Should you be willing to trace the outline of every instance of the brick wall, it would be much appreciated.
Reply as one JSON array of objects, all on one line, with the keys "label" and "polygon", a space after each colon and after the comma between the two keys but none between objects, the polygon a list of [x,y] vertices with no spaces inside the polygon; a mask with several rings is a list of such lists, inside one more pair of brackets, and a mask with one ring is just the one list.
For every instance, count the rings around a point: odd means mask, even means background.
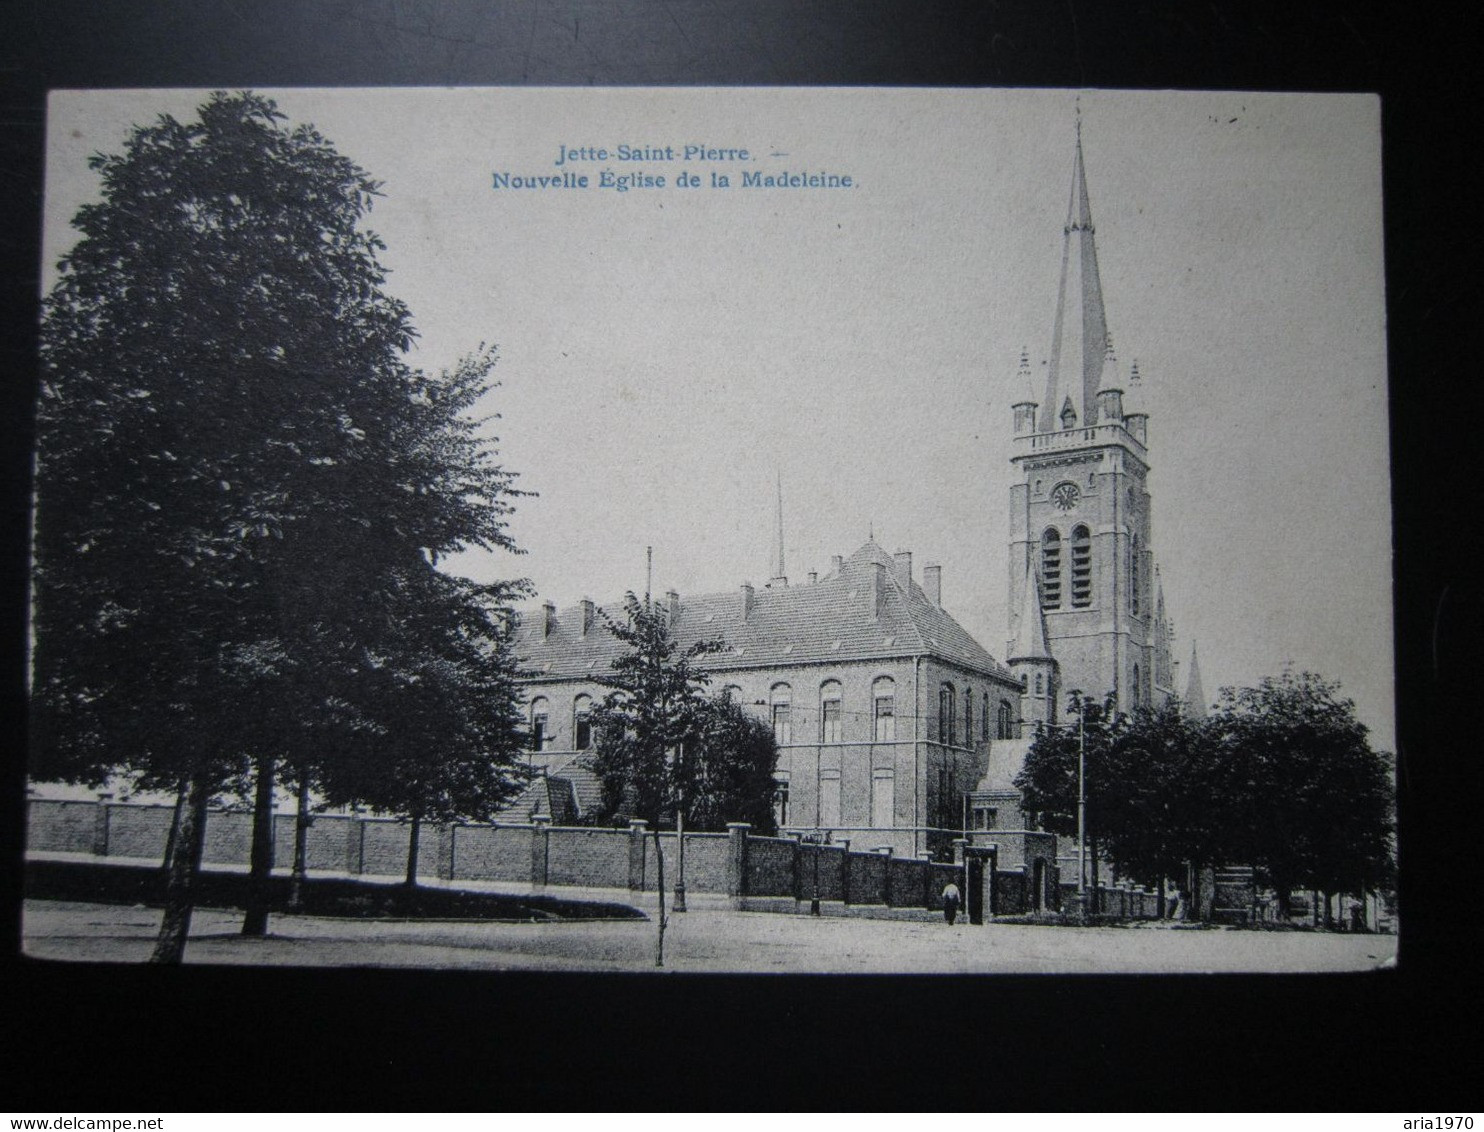
[{"label": "brick wall", "polygon": [[149,859],[162,862],[174,817],[174,807],[163,805],[140,806],[128,805],[113,805],[108,807],[108,856],[114,856]]},{"label": "brick wall", "polygon": [[28,814],[27,848],[36,851],[89,853],[93,851],[97,803],[41,800],[29,800]]},{"label": "brick wall", "polygon": [[798,844],[791,839],[749,837],[746,854],[745,891],[748,896],[793,896],[795,880],[795,854]]},{"label": "brick wall", "polygon": [[[728,873],[730,862],[730,844],[728,835],[711,833],[687,833],[686,838],[686,886],[688,891],[723,894],[728,891]],[[679,861],[676,850],[676,834],[662,832],[660,841],[664,856],[667,887],[674,885]],[[645,853],[644,890],[654,891],[656,871],[653,859],[654,847],[652,834],[644,837]]]},{"label": "brick wall", "polygon": [[206,824],[203,855],[203,861],[212,864],[229,864],[247,861],[252,834],[252,814],[248,812],[226,811],[213,811],[208,813]]},{"label": "brick wall", "polygon": [[[547,883],[557,885],[573,885],[599,887],[626,887],[629,883],[629,834],[627,830],[595,828],[568,828],[554,827],[547,832]],[[673,874],[667,870],[667,884],[673,883]]]},{"label": "brick wall", "polygon": [[532,839],[536,834],[531,826],[458,826],[455,830],[455,847],[453,873],[455,879],[466,879],[526,882],[531,880]]}]

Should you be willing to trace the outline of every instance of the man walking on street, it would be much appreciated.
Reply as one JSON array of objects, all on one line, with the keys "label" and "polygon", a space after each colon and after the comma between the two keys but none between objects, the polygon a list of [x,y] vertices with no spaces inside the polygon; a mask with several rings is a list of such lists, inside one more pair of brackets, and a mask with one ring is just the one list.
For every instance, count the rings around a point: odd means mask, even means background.
[{"label": "man walking on street", "polygon": [[946,923],[954,926],[961,899],[960,892],[956,884],[950,881],[943,890],[943,909]]}]

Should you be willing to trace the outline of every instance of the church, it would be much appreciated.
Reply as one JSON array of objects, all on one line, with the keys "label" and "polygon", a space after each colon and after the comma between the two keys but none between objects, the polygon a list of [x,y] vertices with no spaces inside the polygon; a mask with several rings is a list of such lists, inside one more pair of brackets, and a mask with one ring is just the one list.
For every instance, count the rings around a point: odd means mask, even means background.
[{"label": "church", "polygon": [[[779,749],[775,810],[781,830],[827,834],[856,848],[943,856],[955,837],[1026,827],[1014,782],[1038,725],[1061,725],[1072,693],[1114,698],[1124,711],[1183,698],[1199,711],[1204,700],[1193,652],[1185,696],[1177,693],[1171,628],[1155,562],[1150,487],[1149,424],[1137,362],[1122,371],[1107,326],[1079,123],[1050,350],[1039,384],[1022,350],[1009,449],[1013,475],[1008,520],[1010,626],[1002,660],[974,639],[944,606],[942,568],[927,563],[915,574],[910,550],[885,551],[874,539],[792,585],[784,571],[781,532],[774,576],[765,586],[688,596],[671,591],[658,598],[678,642],[720,639],[726,650],[707,659],[714,691],[724,691],[771,723]],[[533,785],[504,815],[513,821],[543,814],[559,825],[584,819],[598,804],[599,788],[585,761],[595,739],[587,715],[606,691],[597,677],[620,651],[589,598],[562,611],[549,601],[516,629],[529,712]]]}]

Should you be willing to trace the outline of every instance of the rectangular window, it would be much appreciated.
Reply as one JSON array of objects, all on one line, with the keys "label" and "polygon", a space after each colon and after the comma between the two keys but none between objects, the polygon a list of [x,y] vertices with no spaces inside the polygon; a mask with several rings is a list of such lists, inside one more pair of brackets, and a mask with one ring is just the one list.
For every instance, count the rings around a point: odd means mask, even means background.
[{"label": "rectangular window", "polygon": [[822,733],[822,742],[833,743],[841,742],[843,738],[842,729],[841,704],[840,700],[824,700],[821,705]]},{"label": "rectangular window", "polygon": [[878,696],[875,701],[875,724],[874,735],[876,742],[895,742],[894,695]]},{"label": "rectangular window", "polygon": [[894,771],[890,769],[879,769],[872,772],[871,825],[875,828],[893,828],[895,824],[895,810]]},{"label": "rectangular window", "polygon": [[840,772],[836,770],[821,770],[819,786],[820,792],[819,826],[829,828],[838,827],[841,823],[841,787]]},{"label": "rectangular window", "polygon": [[775,741],[779,746],[791,743],[791,731],[790,704],[774,704],[772,710],[772,718]]}]

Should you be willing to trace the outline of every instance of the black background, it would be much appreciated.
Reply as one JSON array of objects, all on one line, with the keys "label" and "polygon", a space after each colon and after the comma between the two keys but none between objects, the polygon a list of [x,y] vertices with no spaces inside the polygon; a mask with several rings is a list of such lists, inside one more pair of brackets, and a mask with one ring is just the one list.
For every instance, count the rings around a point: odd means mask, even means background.
[{"label": "black background", "polygon": [[0,189],[3,207],[4,588],[6,737],[23,735],[26,553],[45,90],[62,87],[373,85],[827,85],[1032,86],[1375,91],[1382,93],[1393,485],[1404,932],[1400,970],[1342,977],[586,977],[187,968],[167,971],[35,963],[16,958],[24,743],[8,743],[4,796],[6,909],[12,952],[4,968],[1,1060],[7,1108],[45,1112],[321,1109],[743,1109],[971,1108],[1443,1110],[1478,1096],[1471,1048],[1477,1044],[1478,804],[1473,648],[1480,629],[1479,509],[1472,483],[1481,368],[1477,85],[1472,76],[1478,19],[1336,4],[1111,2],[937,4],[874,0],[791,3],[365,0],[209,4],[203,0],[12,2],[0,8]]}]

